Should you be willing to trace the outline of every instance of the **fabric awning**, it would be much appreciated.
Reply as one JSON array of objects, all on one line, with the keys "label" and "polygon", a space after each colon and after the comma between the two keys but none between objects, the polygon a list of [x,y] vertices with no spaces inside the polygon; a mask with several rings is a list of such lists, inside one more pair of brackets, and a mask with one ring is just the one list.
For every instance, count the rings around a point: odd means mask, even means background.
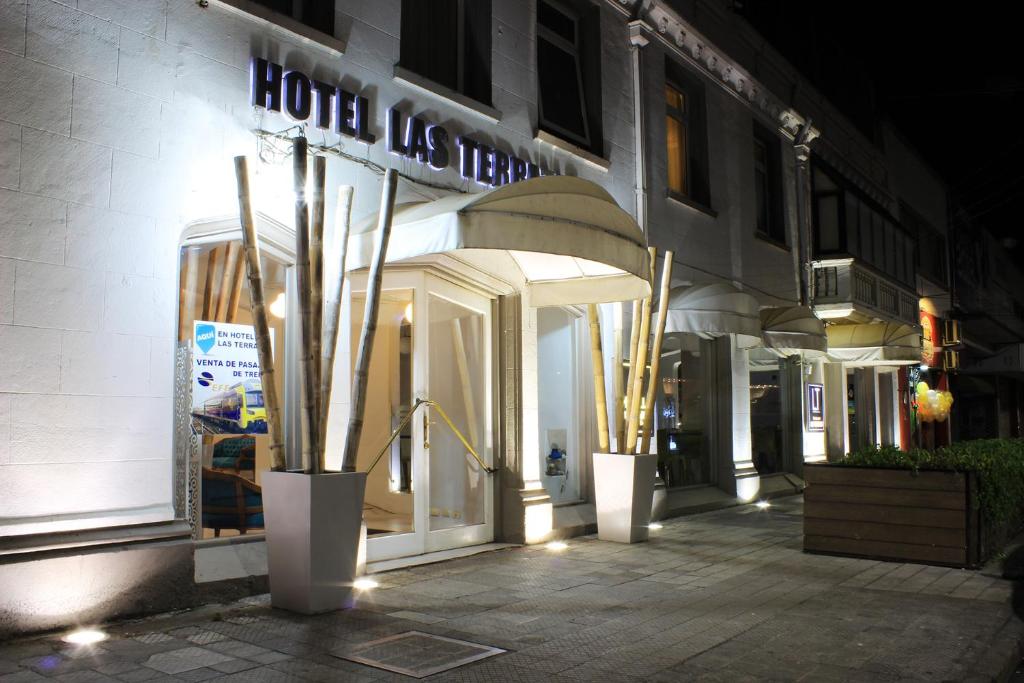
[{"label": "fabric awning", "polygon": [[830,325],[826,328],[828,340],[828,358],[833,361],[894,365],[920,363],[922,347],[921,340],[921,326],[893,323],[866,323],[864,324],[842,324]]},{"label": "fabric awning", "polygon": [[783,358],[796,355],[806,359],[824,357],[828,347],[828,340],[823,322],[806,306],[792,306],[790,307],[767,308],[760,311],[763,346],[774,354]]},{"label": "fabric awning", "polygon": [[[649,259],[645,237],[634,219],[618,206],[606,190],[591,182],[571,176],[547,176],[514,183],[481,193],[453,195],[427,202],[407,203],[396,207],[387,258],[389,264],[446,253],[529,293],[530,305],[539,306],[620,301],[650,296]],[[346,268],[352,271],[370,266],[377,216],[372,216],[354,226],[349,241]]]},{"label": "fabric awning", "polygon": [[758,312],[759,304],[754,297],[727,283],[716,283],[674,288],[670,290],[665,332],[678,332],[693,333],[707,340],[736,333],[738,347],[749,348],[761,344],[761,320]]}]

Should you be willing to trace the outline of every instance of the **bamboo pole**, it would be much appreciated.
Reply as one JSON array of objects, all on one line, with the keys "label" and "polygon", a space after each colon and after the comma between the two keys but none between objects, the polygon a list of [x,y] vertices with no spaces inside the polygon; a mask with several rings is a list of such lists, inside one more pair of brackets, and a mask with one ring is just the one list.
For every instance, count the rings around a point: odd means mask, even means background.
[{"label": "bamboo pole", "polygon": [[354,472],[362,429],[370,360],[377,323],[382,275],[391,229],[397,184],[397,171],[389,168],[385,173],[382,191],[381,205],[378,220],[377,237],[370,269],[364,316],[353,381],[351,409],[342,467],[342,472]]},{"label": "bamboo pole", "polygon": [[588,317],[590,330],[591,350],[591,357],[593,369],[595,404],[597,423],[599,447],[599,453],[609,453],[609,437],[603,355],[601,341],[598,308],[596,304],[588,304]]},{"label": "bamboo pole", "polygon": [[345,264],[351,221],[351,214],[353,199],[353,188],[349,186],[341,186],[339,191],[334,230],[341,233],[338,237],[339,253],[337,259],[338,275],[324,291],[324,318],[321,348],[320,381],[322,402],[320,408],[320,455],[321,463],[325,463],[327,426],[333,382],[333,369],[337,344],[345,275]]},{"label": "bamboo pole", "polygon": [[250,290],[252,313],[260,365],[261,384],[266,410],[269,447],[272,469],[276,471],[286,470],[286,463],[276,387],[273,355],[265,306],[261,264],[255,224],[251,205],[247,162],[245,156],[237,156],[235,160],[235,165],[241,223],[243,231],[243,246]]},{"label": "bamboo pole", "polygon": [[636,371],[637,350],[641,324],[641,318],[642,300],[638,299],[632,302],[632,315],[629,345],[629,366],[626,381],[624,403],[616,409],[623,414],[623,440],[617,443],[617,452],[624,454],[629,453],[627,446],[627,428],[629,408],[632,404],[634,382]]},{"label": "bamboo pole", "polygon": [[313,318],[311,306],[312,288],[310,269],[310,244],[309,213],[305,189],[307,174],[307,160],[308,148],[306,139],[300,136],[293,140],[293,178],[295,197],[296,269],[298,297],[300,312],[299,376],[300,394],[300,417],[302,441],[302,466],[304,471],[313,472],[312,461],[316,446],[317,428],[315,394],[311,377],[314,366],[312,360],[312,328]]},{"label": "bamboo pole", "polygon": [[[626,442],[626,452],[632,454],[636,452],[644,378],[646,368],[649,337],[650,332],[651,296],[643,298],[639,336],[635,360],[636,370],[633,374],[633,384],[628,415]],[[655,263],[656,251],[654,247],[649,247],[651,270],[650,280],[653,280],[653,271]]]},{"label": "bamboo pole", "polygon": [[324,265],[323,248],[326,172],[326,158],[322,156],[314,156],[313,196],[310,232],[310,251],[309,256],[311,293],[310,298],[311,314],[309,344],[311,366],[306,382],[311,386],[313,397],[313,416],[312,429],[313,439],[310,465],[312,473],[321,473],[324,469],[324,450],[320,440],[323,429],[321,423],[323,402],[321,376],[321,358],[323,307],[323,269]]},{"label": "bamboo pole", "polygon": [[226,316],[226,321],[230,323],[236,323],[237,315],[241,295],[243,271],[245,267],[244,253],[239,253],[235,263],[235,271],[233,276],[232,285],[228,309]]},{"label": "bamboo pole", "polygon": [[622,367],[623,363],[623,342],[622,338],[623,326],[623,307],[622,302],[614,302],[613,307],[613,332],[614,336],[612,365],[613,371],[613,412],[616,450],[621,452],[624,442],[625,425],[624,416],[624,392]]},{"label": "bamboo pole", "polygon": [[661,352],[667,315],[671,276],[673,265],[673,252],[669,250],[664,253],[663,259],[659,299],[658,320],[654,335],[652,350],[650,355],[651,361],[650,377],[647,389],[641,438],[640,453],[649,453],[654,409],[659,376]]},{"label": "bamboo pole", "polygon": [[224,322],[226,318],[229,296],[230,277],[234,269],[234,264],[233,255],[237,261],[237,254],[234,248],[235,242],[227,242],[220,282],[217,292],[217,302],[213,320]]},{"label": "bamboo pole", "polygon": [[216,270],[219,259],[220,247],[216,247],[208,254],[203,301],[202,320],[207,321],[213,321],[212,315],[216,312],[213,308],[213,289]]}]

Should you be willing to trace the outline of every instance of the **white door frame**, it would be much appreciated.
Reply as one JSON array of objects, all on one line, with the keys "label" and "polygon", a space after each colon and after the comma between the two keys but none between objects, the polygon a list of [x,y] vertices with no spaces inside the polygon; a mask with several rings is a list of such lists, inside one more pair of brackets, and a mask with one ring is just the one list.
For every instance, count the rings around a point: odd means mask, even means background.
[{"label": "white door frame", "polygon": [[[413,349],[412,392],[413,400],[429,398],[429,296],[433,295],[483,315],[482,334],[485,390],[481,416],[484,422],[484,443],[479,453],[489,467],[493,467],[494,457],[493,396],[492,371],[494,343],[491,325],[491,301],[484,295],[464,288],[424,270],[389,269],[384,272],[382,286],[383,290],[413,290]],[[494,539],[494,476],[484,474],[484,523],[429,531],[430,511],[429,451],[424,448],[425,426],[431,407],[421,407],[414,415],[410,425],[412,437],[413,532],[375,536],[367,539],[367,561],[376,561],[489,542]],[[365,291],[367,276],[365,272],[350,275],[349,281],[354,292]],[[430,429],[449,429],[440,418],[431,418]]]}]

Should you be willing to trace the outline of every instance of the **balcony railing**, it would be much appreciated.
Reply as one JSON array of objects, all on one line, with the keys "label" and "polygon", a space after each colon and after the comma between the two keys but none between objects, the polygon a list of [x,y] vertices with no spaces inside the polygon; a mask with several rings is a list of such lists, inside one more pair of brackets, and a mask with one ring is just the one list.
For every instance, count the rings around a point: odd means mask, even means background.
[{"label": "balcony railing", "polygon": [[857,311],[870,318],[882,318],[910,324],[918,324],[918,298],[916,293],[889,279],[857,263],[854,258],[821,260],[814,264],[814,302],[817,312],[829,314],[833,317],[845,317]]}]

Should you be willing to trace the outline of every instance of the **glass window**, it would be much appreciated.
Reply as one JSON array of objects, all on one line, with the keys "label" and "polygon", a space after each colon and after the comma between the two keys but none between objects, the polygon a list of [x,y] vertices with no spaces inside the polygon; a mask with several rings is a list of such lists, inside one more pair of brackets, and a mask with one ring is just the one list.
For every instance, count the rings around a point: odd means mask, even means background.
[{"label": "glass window", "polygon": [[779,370],[750,371],[750,393],[751,446],[753,463],[759,475],[773,474],[784,470],[782,439],[782,407]]},{"label": "glass window", "polygon": [[894,277],[897,277],[896,261],[898,256],[895,229],[892,223],[886,221],[884,225],[886,241],[885,268],[886,273]]},{"label": "glass window", "polygon": [[490,105],[492,100],[491,83],[491,6],[490,0],[403,0],[401,6],[401,26],[400,65],[455,92],[463,94],[479,102]]},{"label": "glass window", "polygon": [[871,263],[880,270],[884,270],[885,258],[884,252],[885,248],[884,224],[882,216],[875,212],[871,212],[874,248],[874,256]]},{"label": "glass window", "polygon": [[712,400],[708,392],[706,365],[712,342],[703,341],[693,334],[674,333],[666,335],[663,356],[659,373],[662,385],[656,402],[658,466],[661,479],[671,488],[711,482],[710,439],[708,401]]},{"label": "glass window", "polygon": [[861,256],[868,264],[874,264],[874,233],[872,229],[871,217],[872,213],[870,209],[866,204],[862,204],[859,213],[859,228],[861,239]]},{"label": "glass window", "polygon": [[[539,85],[539,102],[541,126],[585,148],[590,148],[592,143],[588,115],[588,103],[585,95],[583,73],[581,67],[580,21],[577,15],[552,4],[539,0],[537,7],[537,65]],[[597,64],[587,64],[588,69],[597,68]]]},{"label": "glass window", "polygon": [[756,230],[761,234],[781,244],[787,244],[784,216],[781,175],[781,153],[778,137],[766,128],[754,123],[753,154]]},{"label": "glass window", "polygon": [[845,224],[846,232],[846,242],[847,252],[853,256],[857,256],[861,253],[860,246],[859,215],[859,200],[847,191],[844,198],[845,202],[846,220]]},{"label": "glass window", "polygon": [[839,223],[838,219],[839,197],[836,193],[819,196],[817,205],[818,211],[818,250],[823,253],[833,253],[838,251],[840,247],[839,240]]},{"label": "glass window", "polygon": [[307,26],[330,36],[334,36],[335,9],[333,0],[252,0],[255,4],[295,20]]},{"label": "glass window", "polygon": [[684,195],[688,194],[687,160],[688,150],[686,138],[686,120],[685,95],[679,90],[671,85],[666,84],[666,153],[668,168],[668,186],[671,191]]},{"label": "glass window", "polygon": [[[255,341],[248,283],[240,240],[183,246],[179,263],[180,293],[178,319],[178,344],[191,348],[191,376],[185,379],[191,387],[190,425],[201,445],[200,512],[202,538],[244,534],[263,530],[261,478],[270,467],[266,409]],[[264,284],[277,380],[278,404],[284,406],[284,382],[290,371],[285,362],[285,319],[287,266],[265,251],[261,253]]]}]

